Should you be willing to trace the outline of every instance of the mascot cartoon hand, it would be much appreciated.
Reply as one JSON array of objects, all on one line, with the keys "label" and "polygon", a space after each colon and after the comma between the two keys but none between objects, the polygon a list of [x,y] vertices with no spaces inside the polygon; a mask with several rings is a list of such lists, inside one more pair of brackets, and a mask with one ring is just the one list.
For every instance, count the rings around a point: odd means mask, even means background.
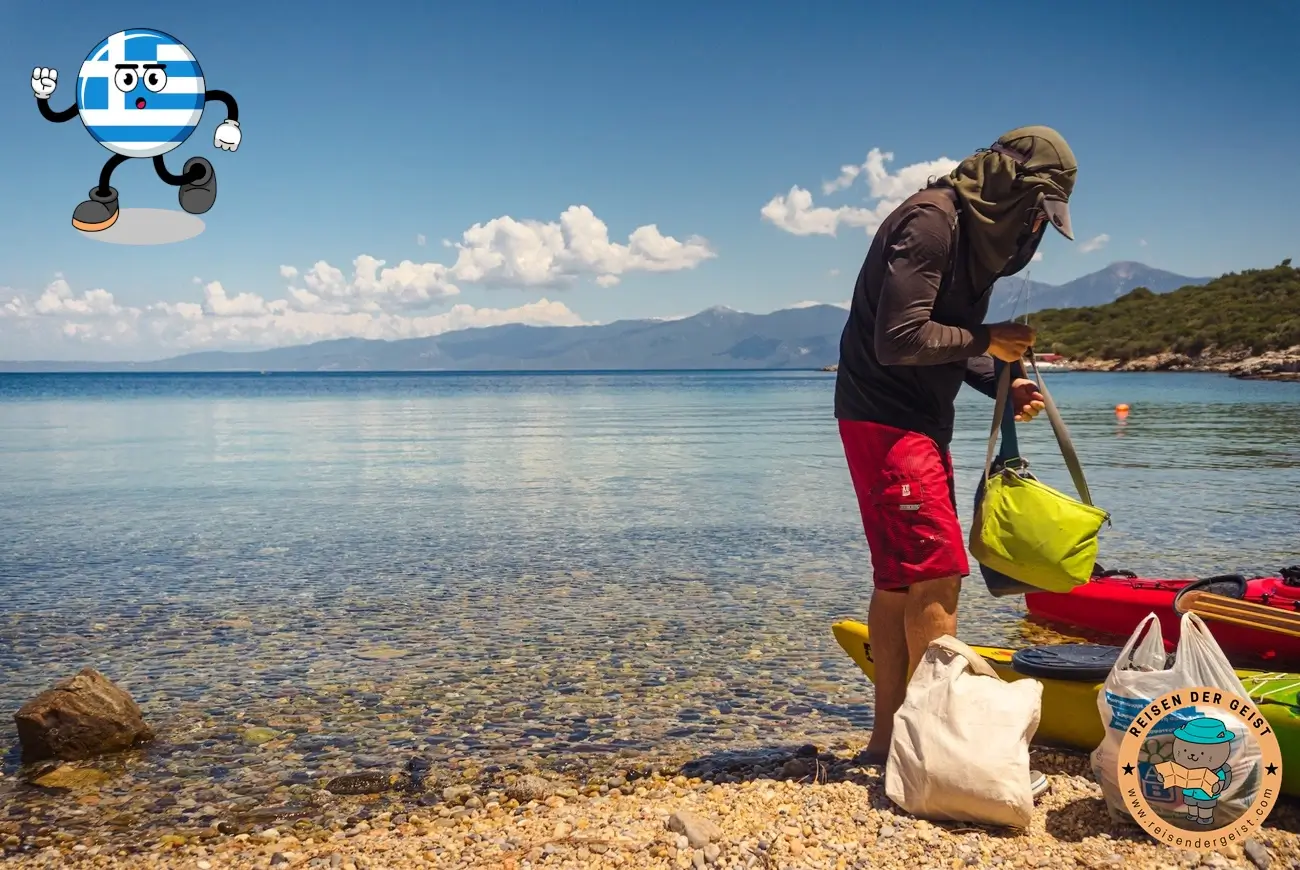
[{"label": "mascot cartoon hand", "polygon": [[57,86],[57,70],[53,68],[42,68],[38,67],[33,70],[31,81],[32,90],[37,99],[47,100],[51,97]]},{"label": "mascot cartoon hand", "polygon": [[216,148],[233,152],[236,151],[241,141],[241,132],[237,121],[226,120],[217,127],[214,137],[214,144]]}]

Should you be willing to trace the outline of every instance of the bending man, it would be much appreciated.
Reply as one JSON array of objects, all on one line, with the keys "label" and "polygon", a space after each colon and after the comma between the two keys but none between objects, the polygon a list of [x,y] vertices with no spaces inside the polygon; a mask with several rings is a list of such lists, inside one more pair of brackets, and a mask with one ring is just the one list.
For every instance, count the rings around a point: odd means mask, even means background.
[{"label": "bending man", "polygon": [[1069,146],[1055,130],[1039,126],[1016,129],[963,161],[955,170],[904,201],[878,228],[857,281],[848,320],[842,335],[835,398],[836,415],[871,554],[875,581],[868,618],[876,669],[875,725],[866,752],[868,762],[881,763],[889,750],[894,715],[902,703],[909,677],[932,639],[956,633],[956,613],[961,579],[969,573],[964,536],[958,521],[950,455],[955,399],[964,381],[990,397],[995,396],[994,357],[1017,366],[1011,397],[1019,421],[1033,418],[1044,406],[1036,385],[1024,377],[1018,363],[1035,338],[1031,327],[1014,323],[983,324],[995,280],[1020,272],[1031,260],[1050,221],[1066,238],[1073,239],[1067,204],[1078,167]]}]

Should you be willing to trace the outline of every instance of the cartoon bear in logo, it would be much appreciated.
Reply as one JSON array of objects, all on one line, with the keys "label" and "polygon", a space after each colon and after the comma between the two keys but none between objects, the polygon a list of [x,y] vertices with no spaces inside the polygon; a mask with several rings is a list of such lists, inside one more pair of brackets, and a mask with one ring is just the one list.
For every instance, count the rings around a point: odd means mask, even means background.
[{"label": "cartoon bear in logo", "polygon": [[[1201,786],[1180,788],[1187,818],[1203,826],[1211,826],[1214,820],[1214,811],[1220,796],[1232,781],[1231,769],[1228,763],[1232,751],[1233,733],[1220,719],[1200,717],[1185,724],[1174,732],[1173,761],[1190,774],[1202,774],[1193,780],[1204,780]],[[1162,784],[1165,778],[1161,773]]]}]

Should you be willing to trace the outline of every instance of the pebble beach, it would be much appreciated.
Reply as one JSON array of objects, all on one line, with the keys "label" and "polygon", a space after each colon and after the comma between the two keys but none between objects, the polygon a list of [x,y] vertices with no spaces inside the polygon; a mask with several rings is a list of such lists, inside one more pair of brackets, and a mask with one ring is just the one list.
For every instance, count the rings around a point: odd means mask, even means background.
[{"label": "pebble beach", "polygon": [[[190,652],[139,660],[173,665],[144,667],[127,684],[160,734],[153,744],[85,762],[21,766],[11,750],[0,777],[0,855],[17,866],[240,868],[249,867],[631,867],[1107,867],[1141,859],[1141,866],[1286,867],[1300,860],[1298,808],[1282,804],[1252,856],[1241,848],[1194,860],[1108,820],[1085,755],[1035,749],[1033,764],[1052,779],[1031,830],[1022,834],[913,820],[886,800],[881,769],[854,764],[871,728],[871,686],[795,597],[769,597],[789,618],[776,630],[727,633],[710,648],[622,587],[582,573],[545,577],[557,604],[535,603],[536,641],[502,659],[456,653],[491,645],[463,629],[416,648],[394,641],[427,614],[419,609],[376,608],[374,634],[390,642],[341,644],[337,658],[313,648],[298,674],[290,647],[262,615],[204,620],[187,609],[151,616],[147,633],[168,645],[198,638]],[[647,653],[631,656],[610,644],[593,653],[591,639],[546,628],[562,618],[566,589],[636,622],[623,633]],[[215,683],[208,693],[185,702],[186,662],[221,654],[239,637],[253,666],[247,682]],[[1070,637],[1028,622],[997,619],[1006,603],[971,591],[963,616],[974,626],[1005,625],[1009,643],[1049,642]],[[711,602],[715,619],[760,593],[757,587],[709,593],[700,577],[675,578],[679,594]],[[441,601],[442,619],[486,606],[464,593]],[[707,838],[671,820],[681,812],[702,819]],[[91,623],[83,636],[62,641],[93,646],[104,632]],[[340,615],[307,611],[298,617],[340,626]]]},{"label": "pebble beach", "polygon": [[158,842],[127,851],[57,841],[23,855],[9,853],[8,862],[29,867],[265,868],[302,867],[359,870],[387,868],[687,868],[1008,868],[1284,868],[1300,866],[1300,814],[1292,803],[1277,808],[1260,837],[1213,852],[1196,852],[1159,845],[1141,831],[1108,822],[1098,787],[1090,779],[1085,756],[1036,750],[1033,765],[1049,773],[1050,791],[1040,798],[1030,830],[1019,832],[917,820],[897,810],[885,796],[881,768],[856,766],[851,749],[833,754],[805,745],[789,755],[735,756],[693,776],[649,771],[585,785],[530,775],[514,777],[496,787],[448,787],[417,800],[381,795],[341,801],[327,826],[282,821],[227,835],[220,826],[165,835]]}]

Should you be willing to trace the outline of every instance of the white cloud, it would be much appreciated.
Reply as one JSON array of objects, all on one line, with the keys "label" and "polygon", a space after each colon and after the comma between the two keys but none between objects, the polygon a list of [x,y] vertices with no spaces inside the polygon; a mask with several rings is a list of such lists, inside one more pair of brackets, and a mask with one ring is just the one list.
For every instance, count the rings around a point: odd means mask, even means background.
[{"label": "white cloud", "polygon": [[322,260],[300,274],[293,266],[281,266],[281,276],[293,278],[300,276],[306,288],[290,287],[290,297],[296,307],[306,310],[353,311],[379,311],[391,308],[418,309],[459,294],[461,290],[449,281],[449,270],[440,263],[416,263],[408,259],[385,269],[386,262],[364,254],[353,260],[353,275],[349,279],[342,270]]},{"label": "white cloud", "polygon": [[636,228],[624,243],[611,242],[606,224],[585,206],[571,206],[556,222],[520,221],[506,215],[469,228],[458,242],[444,243],[457,254],[452,264],[406,260],[393,264],[363,253],[352,261],[349,272],[322,259],[306,269],[284,264],[277,270],[285,291],[274,297],[194,277],[201,298],[133,307],[120,305],[106,289],[92,289],[76,294],[60,274],[38,295],[0,294],[0,344],[9,356],[43,354],[61,341],[72,358],[92,359],[103,355],[83,352],[100,348],[118,358],[207,348],[280,346],[341,337],[396,339],[434,335],[456,329],[514,323],[541,325],[578,325],[586,322],[561,301],[545,298],[509,307],[445,306],[461,293],[461,285],[560,288],[586,276],[605,289],[616,285],[625,273],[688,270],[715,256],[707,241],[693,236],[681,241],[662,234],[654,223]]},{"label": "white cloud", "polygon": [[828,270],[828,277],[834,278],[840,276],[840,270],[835,268]]},{"label": "white cloud", "polygon": [[[122,358],[124,350],[158,354],[227,347],[273,347],[344,337],[391,339],[431,336],[458,329],[516,323],[539,325],[580,325],[586,322],[562,302],[543,299],[508,308],[479,308],[461,303],[439,313],[406,313],[377,306],[363,294],[356,305],[302,291],[273,301],[250,292],[229,293],[218,280],[204,285],[202,302],[160,302],[139,307],[118,306],[106,290],[92,290],[75,296],[64,280],[58,277],[34,302],[20,295],[0,304],[0,336],[27,338],[28,354],[57,359],[60,353],[48,354],[62,338],[67,358]],[[362,270],[362,280],[350,283],[364,291],[370,273]],[[313,297],[315,304],[303,305],[303,297]]]},{"label": "white cloud", "polygon": [[1146,247],[1148,246],[1148,242],[1144,239],[1140,239],[1138,244],[1142,247]]},{"label": "white cloud", "polygon": [[421,233],[416,235],[416,242],[417,246],[421,247],[425,247],[427,242],[426,236]]},{"label": "white cloud", "polygon": [[[78,295],[74,293],[68,283],[61,274],[56,274],[54,279],[30,307],[37,316],[67,316],[97,318],[109,317],[120,313],[124,310],[115,302],[113,294],[103,289],[90,289]],[[24,303],[15,298],[10,302],[15,307]]]},{"label": "white cloud", "polygon": [[836,235],[840,226],[863,227],[868,234],[873,233],[884,219],[906,198],[925,186],[930,178],[945,175],[958,165],[956,161],[943,157],[902,167],[895,173],[890,173],[886,165],[894,159],[894,154],[873,147],[862,164],[842,166],[838,178],[822,183],[822,193],[828,195],[851,188],[861,179],[866,185],[867,201],[874,203],[867,207],[844,205],[834,207],[814,205],[811,192],[797,185],[792,186],[786,194],[774,196],[760,211],[761,217],[780,229],[795,235]]},{"label": "white cloud", "polygon": [[827,182],[823,182],[822,191],[825,196],[850,187],[862,170],[862,166],[854,164],[842,165],[840,175],[834,180]]},{"label": "white cloud", "polygon": [[1042,262],[1043,256],[1041,252],[1035,252],[1031,258],[1031,262]]},{"label": "white cloud", "polygon": [[247,292],[238,294],[233,298],[229,297],[220,282],[212,281],[204,289],[205,303],[203,307],[204,312],[216,317],[251,318],[281,310],[281,307],[273,308],[277,303],[268,304],[261,296]]},{"label": "white cloud", "polygon": [[1081,243],[1078,249],[1080,253],[1087,254],[1097,251],[1104,247],[1110,240],[1110,236],[1103,233]]},{"label": "white cloud", "polygon": [[606,279],[600,286],[611,286],[619,276],[632,271],[665,272],[691,269],[716,255],[705,239],[693,235],[684,241],[662,234],[655,224],[640,226],[630,234],[626,245],[610,241],[607,226],[586,206],[570,206],[556,222],[520,221],[506,215],[469,228],[454,246],[459,256],[449,272],[458,280],[489,285],[540,287],[565,286],[584,273]]}]

